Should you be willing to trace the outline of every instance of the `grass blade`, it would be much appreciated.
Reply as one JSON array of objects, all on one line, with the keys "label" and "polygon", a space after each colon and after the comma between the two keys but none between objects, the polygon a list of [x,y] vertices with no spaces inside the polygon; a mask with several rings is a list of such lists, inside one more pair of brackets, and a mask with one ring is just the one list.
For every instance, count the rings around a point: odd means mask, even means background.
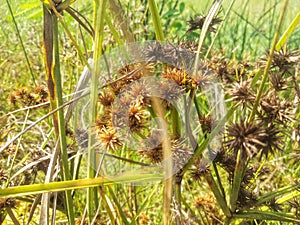
[{"label": "grass blade", "polygon": [[299,12],[289,26],[280,39],[276,45],[277,46],[275,48],[278,52],[286,42],[287,40],[291,34],[295,29],[300,22],[300,12]]},{"label": "grass blade", "polygon": [[4,189],[0,189],[0,198],[5,198],[21,196],[50,192],[55,192],[69,190],[84,188],[110,185],[115,184],[126,184],[134,182],[147,182],[160,181],[163,177],[162,173],[159,172],[160,168],[153,167],[153,168],[138,170],[120,175],[121,176],[109,177],[101,177],[86,179],[71,180],[58,182],[53,182],[45,184],[38,184],[19,186],[11,187]]},{"label": "grass blade", "polygon": [[[54,79],[56,90],[56,102],[58,107],[63,106],[62,94],[63,92],[61,83],[62,81],[60,70],[59,48],[58,31],[58,23],[57,18],[53,15],[53,20],[54,54],[54,58],[55,60],[53,70]],[[58,111],[58,120],[59,136],[59,140],[62,160],[63,172],[63,180],[70,180],[72,177],[70,173],[68,162],[67,144],[66,137],[64,114],[63,108]],[[73,209],[73,203],[71,193],[71,191],[66,191],[66,203],[69,221],[70,225],[74,225],[75,221]]]},{"label": "grass blade", "polygon": [[15,17],[12,10],[9,0],[6,0],[9,10],[11,16],[13,21],[13,23],[16,29],[18,38],[19,38],[20,43],[25,57],[26,63],[28,67],[32,80],[34,85],[37,86],[35,76],[34,76],[30,61],[29,62],[29,58],[23,42],[18,26],[15,20]]},{"label": "grass blade", "polygon": [[[99,0],[94,0],[94,26],[95,36],[94,45],[93,64],[91,80],[91,90],[90,97],[91,103],[90,103],[89,126],[88,149],[88,178],[92,178],[95,177],[96,160],[96,156],[94,147],[95,141],[95,134],[92,129],[95,123],[97,115],[97,110],[98,88],[98,77],[100,73],[100,66],[97,64],[100,60],[102,53],[102,48],[104,24],[105,14],[106,0],[101,1]],[[87,208],[89,225],[91,222],[93,217],[92,213],[97,207],[97,190],[92,188],[88,188],[87,193]]]},{"label": "grass blade", "polygon": [[234,218],[253,219],[252,220],[256,219],[257,220],[270,220],[275,221],[288,222],[299,223],[300,221],[300,219],[288,214],[283,213],[279,212],[265,212],[253,210],[250,211],[244,212],[243,212],[233,215]]},{"label": "grass blade", "polygon": [[156,0],[149,0],[149,7],[151,12],[153,23],[154,28],[156,36],[156,39],[160,41],[164,41],[164,35],[160,18],[156,2],[154,1]]},{"label": "grass blade", "polygon": [[268,72],[270,68],[273,56],[275,49],[276,44],[278,39],[280,30],[283,22],[284,15],[285,15],[288,3],[288,0],[285,0],[281,13],[280,18],[279,16],[278,26],[273,40],[269,55],[266,66],[264,70],[263,77],[258,90],[257,93],[253,108],[249,117],[249,120],[247,121],[251,121],[254,118],[255,114],[256,114],[260,99],[261,98],[264,86],[268,77]]},{"label": "grass blade", "polygon": [[194,74],[195,77],[197,74],[199,59],[200,54],[206,35],[208,31],[209,26],[211,23],[214,17],[217,13],[220,6],[221,6],[222,0],[216,0],[212,5],[207,15],[202,28],[200,35],[196,57],[195,61],[193,74]]}]

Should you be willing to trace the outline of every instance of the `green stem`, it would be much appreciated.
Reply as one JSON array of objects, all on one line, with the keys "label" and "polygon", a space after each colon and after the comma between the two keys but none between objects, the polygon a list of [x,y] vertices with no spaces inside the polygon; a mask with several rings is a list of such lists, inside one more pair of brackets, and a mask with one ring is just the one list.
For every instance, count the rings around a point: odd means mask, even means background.
[{"label": "green stem", "polygon": [[172,107],[171,110],[172,126],[172,135],[175,139],[180,137],[181,130],[180,129],[180,120],[179,115],[175,107]]},{"label": "green stem", "polygon": [[19,39],[22,49],[24,53],[25,58],[29,71],[31,75],[32,79],[34,85],[37,86],[34,74],[33,73],[32,67],[31,67],[28,55],[23,42],[18,26],[15,20],[15,18],[9,2],[9,0],[6,0],[9,10],[10,13],[13,21],[13,23],[16,29],[17,33],[17,35]]},{"label": "green stem", "polygon": [[90,187],[94,187],[110,185],[121,184],[128,184],[136,182],[141,182],[139,183],[145,182],[162,181],[163,175],[160,170],[160,168],[154,167],[150,167],[146,169],[134,170],[136,171],[126,173],[119,176],[111,177],[101,177],[86,179],[71,180],[65,181],[53,182],[41,184],[37,184],[18,186],[9,187],[4,189],[0,189],[0,198],[5,198],[23,196],[34,194],[38,194],[42,193],[64,191]]},{"label": "green stem", "polygon": [[207,147],[209,143],[221,130],[224,126],[225,122],[232,116],[234,112],[237,108],[237,105],[234,105],[227,113],[225,117],[221,119],[217,125],[211,133],[207,135],[207,136],[203,142],[199,144],[199,142],[197,148],[195,151],[195,152],[191,158],[184,166],[182,170],[184,174],[193,164],[195,160],[203,151]]},{"label": "green stem", "polygon": [[[152,99],[151,97],[152,105],[155,114],[164,121],[158,125],[165,132],[165,136],[163,139],[162,145],[164,164],[164,169],[165,175],[163,185],[164,183],[163,198],[163,225],[169,225],[171,220],[170,210],[171,206],[172,195],[173,189],[173,180],[172,173],[173,168],[172,155],[170,137],[166,119],[165,118],[166,113],[165,112],[165,108],[160,106],[162,105],[160,98],[153,97]],[[152,17],[156,38],[159,41],[164,41],[164,36],[160,18],[157,6],[155,0],[149,0],[148,2]],[[174,127],[178,126],[176,120],[172,120],[172,126]],[[165,64],[163,68],[166,68]]]},{"label": "green stem", "polygon": [[263,90],[264,87],[268,77],[268,72],[270,68],[272,61],[276,45],[279,35],[283,20],[286,10],[288,4],[288,0],[285,0],[281,14],[279,18],[278,26],[272,43],[269,55],[266,66],[264,70],[263,77],[258,90],[254,104],[253,108],[249,117],[249,121],[251,121],[254,117],[257,112],[257,110],[261,96],[262,96]]},{"label": "green stem", "polygon": [[217,12],[221,4],[222,0],[215,0],[210,9],[207,15],[203,25],[199,40],[198,47],[195,60],[193,75],[195,76],[197,75],[199,58],[201,50],[202,47],[210,24],[213,19],[214,16]]},{"label": "green stem", "polygon": [[236,203],[238,198],[240,187],[242,180],[243,174],[243,170],[245,163],[241,156],[241,152],[239,151],[237,156],[235,168],[234,173],[233,182],[230,197],[230,208],[232,212],[235,212],[236,208]]},{"label": "green stem", "polygon": [[[59,50],[58,29],[58,23],[57,19],[54,15],[53,18],[53,26],[54,60],[54,74],[54,80],[56,88],[56,102],[58,107],[63,106],[62,92],[60,68]],[[64,180],[70,180],[71,178],[68,163],[67,145],[66,140],[66,134],[64,116],[64,112],[61,108],[58,112],[58,123],[59,131],[60,145],[63,169],[63,176]],[[70,225],[74,225],[75,223],[73,208],[73,204],[72,200],[71,191],[67,191],[65,192],[66,196],[66,203],[69,221]]]},{"label": "green stem", "polygon": [[164,41],[164,36],[163,31],[159,14],[156,2],[154,1],[156,0],[149,0],[149,8],[151,12],[154,28],[156,36],[156,39],[160,41]]},{"label": "green stem", "polygon": [[215,162],[211,163],[213,164],[213,168],[217,178],[218,185],[221,191],[223,197],[225,198],[226,194],[225,196],[225,191],[222,184],[220,176],[218,170],[217,166]]},{"label": "green stem", "polygon": [[183,174],[182,173],[178,173],[176,176],[175,181],[175,197],[177,201],[178,207],[178,212],[179,216],[176,216],[176,224],[180,224],[180,223],[182,220],[181,216],[182,212],[181,210],[182,204],[182,193],[181,184],[183,176]]},{"label": "green stem", "polygon": [[226,20],[227,22],[227,18],[229,14],[229,12],[231,12],[232,7],[235,2],[235,0],[232,0],[228,8],[222,21],[218,27],[218,28],[210,45],[208,49],[204,58],[207,58],[211,50],[213,45],[214,45],[214,42],[216,41],[216,37],[217,38],[220,31],[223,26],[223,25],[225,22]]},{"label": "green stem", "polygon": [[209,185],[211,189],[214,194],[215,197],[223,212],[227,218],[231,218],[231,212],[227,205],[225,198],[223,197],[221,192],[218,187],[218,186],[215,181],[211,173],[212,172],[208,172],[204,174],[204,176]]},{"label": "green stem", "polygon": [[[94,0],[94,27],[95,33],[93,63],[91,82],[91,88],[90,97],[91,101],[90,103],[89,124],[90,130],[89,128],[88,149],[88,178],[92,178],[95,177],[96,167],[96,155],[94,147],[95,141],[95,134],[92,129],[95,123],[97,115],[97,107],[98,85],[98,77],[100,73],[100,67],[99,62],[102,55],[102,49],[105,11],[106,0],[101,1],[99,0]],[[88,188],[87,193],[87,208],[89,224],[90,224],[93,218],[93,213],[97,206],[97,190],[92,188]]]},{"label": "green stem", "polygon": [[288,38],[291,34],[296,28],[297,26],[300,22],[300,12],[298,12],[298,13],[294,19],[291,23],[290,25],[284,33],[276,45],[276,50],[279,51],[281,47],[285,44]]}]

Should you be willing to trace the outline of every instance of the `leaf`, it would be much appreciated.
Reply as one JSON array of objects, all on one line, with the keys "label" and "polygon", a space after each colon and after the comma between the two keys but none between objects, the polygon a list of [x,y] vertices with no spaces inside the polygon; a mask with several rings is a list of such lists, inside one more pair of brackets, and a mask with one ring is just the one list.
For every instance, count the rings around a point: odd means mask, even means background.
[{"label": "leaf", "polygon": [[179,15],[180,14],[178,10],[176,9],[172,9],[168,11],[161,17],[165,18],[174,17]]},{"label": "leaf", "polygon": [[185,3],[183,2],[181,2],[179,6],[179,10],[180,14],[184,11],[185,7]]},{"label": "leaf", "polygon": [[263,220],[269,220],[286,222],[290,222],[299,223],[300,221],[300,219],[297,218],[290,214],[287,214],[279,212],[265,212],[254,210],[250,210],[250,211],[238,213],[238,214],[233,215],[234,218],[252,219]]},{"label": "leaf", "polygon": [[289,26],[280,39],[277,43],[275,48],[278,52],[286,42],[289,37],[290,37],[292,33],[300,22],[300,12],[299,12]]},{"label": "leaf", "polygon": [[160,171],[161,167],[148,167],[150,168],[145,168],[137,170],[122,174],[118,176],[112,177],[101,177],[85,179],[74,180],[70,180],[58,182],[53,182],[45,184],[40,184],[26,185],[6,188],[4,189],[0,189],[0,198],[23,196],[33,194],[71,190],[83,188],[102,186],[101,185],[123,184],[135,182],[147,182],[160,181],[164,177]]},{"label": "leaf", "polygon": [[16,19],[17,18],[21,17],[23,21],[24,17],[27,19],[37,19],[42,16],[42,11],[40,2],[36,1],[38,2],[32,3],[28,3],[19,5],[21,6],[20,12],[19,10],[15,15]]}]

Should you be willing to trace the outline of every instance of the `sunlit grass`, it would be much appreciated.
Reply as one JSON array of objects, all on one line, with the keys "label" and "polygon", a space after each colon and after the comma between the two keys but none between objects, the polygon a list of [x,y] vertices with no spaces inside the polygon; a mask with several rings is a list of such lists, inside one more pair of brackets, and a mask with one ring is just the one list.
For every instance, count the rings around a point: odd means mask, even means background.
[{"label": "sunlit grass", "polygon": [[[199,42],[200,29],[187,33],[189,26],[188,21],[200,15],[206,15],[213,1],[124,1],[113,9],[108,5],[120,1],[110,0],[100,12],[98,5],[91,1],[78,0],[70,5],[80,13],[56,12],[58,29],[54,26],[48,26],[55,31],[54,65],[48,72],[53,69],[54,87],[46,80],[43,43],[42,3],[32,0],[24,2],[9,1],[17,26],[13,22],[11,15],[4,3],[0,7],[0,40],[0,74],[0,148],[37,120],[69,99],[89,58],[99,59],[104,53],[108,56],[112,49],[126,43],[155,39],[168,41],[199,54],[199,61],[222,87],[225,94],[227,113],[223,120],[215,122],[216,129],[211,130],[210,106],[200,89],[208,87],[204,76],[195,81],[184,72],[173,70],[163,62],[144,67],[139,64],[134,64],[117,71],[107,71],[105,66],[92,67],[92,102],[84,105],[90,114],[89,150],[78,147],[82,144],[78,137],[84,130],[75,116],[65,123],[61,108],[57,117],[49,116],[18,137],[12,145],[0,151],[0,222],[13,223],[41,223],[53,217],[58,222],[79,223],[128,224],[206,224],[215,223],[219,224],[262,223],[273,224],[272,220],[298,223],[299,199],[299,121],[300,117],[299,100],[299,52],[286,50],[299,50],[299,21],[290,26],[300,9],[296,1],[290,0],[287,10],[283,10],[284,1],[276,0],[222,1],[220,13],[214,12],[222,21],[213,26],[218,32],[203,33]],[[138,100],[132,113],[134,140],[140,142],[139,150],[133,149],[116,137],[110,119],[125,107],[121,104],[115,111],[110,104],[122,90],[129,93],[140,72],[144,76],[157,76],[170,70],[169,79],[174,80],[182,89],[183,101],[188,111],[189,107],[197,107],[193,118],[183,117],[182,125],[173,109],[158,98],[148,99],[144,97]],[[166,158],[167,152],[188,148],[177,139],[181,132],[186,134],[187,143],[196,141],[194,156],[170,179],[163,179],[172,164],[162,167],[148,167]],[[161,155],[154,155],[144,150],[144,139],[153,131],[146,126],[155,124],[146,120],[166,113],[165,119],[158,122],[157,128],[170,131],[170,139],[163,140]],[[199,159],[210,142],[210,138],[217,136],[226,122],[226,128],[222,137],[222,149],[213,163],[204,168]],[[290,30],[280,44],[283,50],[274,52],[277,42],[286,30]],[[44,93],[53,87],[56,93],[49,108],[49,97]],[[195,130],[189,131],[188,122],[200,120],[200,124]],[[169,57],[173,49],[160,49],[161,57]],[[102,163],[101,177],[94,178],[97,169],[95,163]],[[109,64],[118,65],[119,61],[109,58]],[[284,16],[280,27],[279,18],[281,11]],[[127,80],[121,79],[124,74],[132,77]],[[79,18],[86,27],[78,25]],[[53,125],[56,121],[59,129],[55,130]],[[188,45],[189,41],[195,41],[195,45]],[[102,162],[103,153],[108,154]],[[214,38],[211,50],[207,51]],[[28,64],[33,69],[31,76]],[[228,8],[232,1],[234,8]],[[204,86],[196,86],[203,81]],[[272,54],[265,55],[270,49]],[[102,84],[107,87],[98,89]],[[112,83],[106,85],[103,80]],[[200,137],[193,140],[195,134]],[[167,121],[167,128],[162,121]],[[99,136],[104,143],[98,141]]]}]

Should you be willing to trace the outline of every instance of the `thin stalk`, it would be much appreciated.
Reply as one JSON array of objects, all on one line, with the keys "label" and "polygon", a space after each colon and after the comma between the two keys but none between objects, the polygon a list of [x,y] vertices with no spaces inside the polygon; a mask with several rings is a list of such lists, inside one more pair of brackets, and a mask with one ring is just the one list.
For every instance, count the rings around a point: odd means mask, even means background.
[{"label": "thin stalk", "polygon": [[300,22],[300,12],[298,12],[298,13],[287,29],[282,36],[276,45],[277,46],[275,48],[278,52],[286,42],[288,38],[291,34],[296,28],[297,26]]},{"label": "thin stalk", "polygon": [[176,178],[175,183],[175,197],[177,201],[178,214],[180,215],[176,216],[176,224],[181,224],[182,218],[181,218],[182,213],[181,209],[182,203],[182,192],[181,185],[183,174],[179,173],[181,174],[177,174],[175,180]]},{"label": "thin stalk", "polygon": [[217,31],[216,32],[208,49],[204,58],[207,58],[217,38],[223,25],[227,20],[228,16],[231,11],[232,7],[235,2],[235,0],[232,0],[228,8],[222,21],[218,27]]},{"label": "thin stalk", "polygon": [[118,46],[122,46],[123,45],[121,37],[120,37],[118,32],[115,28],[115,24],[113,24],[109,19],[109,17],[106,13],[105,15],[105,19],[109,28],[112,33],[113,37],[116,41],[118,45]]},{"label": "thin stalk", "polygon": [[[94,31],[92,26],[88,20],[79,12],[76,10],[72,8],[68,8],[67,7],[66,12],[68,12],[73,19],[77,21],[79,25],[81,25],[78,27],[80,30],[80,26],[82,27],[93,37],[94,37]],[[78,35],[76,35],[76,40],[78,40]]]},{"label": "thin stalk", "polygon": [[186,107],[185,108],[185,116],[186,128],[186,132],[190,141],[192,148],[195,149],[197,148],[198,144],[193,134],[190,123],[190,112],[193,100],[195,99],[195,89],[192,89],[189,96],[188,103],[185,97],[184,100],[184,104],[188,106]]},{"label": "thin stalk", "polygon": [[225,117],[221,119],[217,125],[211,133],[207,135],[207,136],[203,142],[199,144],[193,155],[189,160],[184,166],[182,169],[183,171],[181,172],[185,173],[193,164],[195,160],[203,151],[207,146],[212,139],[218,134],[224,125],[227,120],[232,116],[234,112],[237,108],[237,105],[234,105],[227,113]]},{"label": "thin stalk", "polygon": [[[176,224],[181,224],[181,203],[182,199],[181,186],[182,179],[184,174],[180,173],[182,172],[180,170],[175,176],[175,199],[177,200],[179,216],[176,217]],[[173,138],[179,138],[180,136],[181,131],[180,130],[180,121],[178,113],[175,107],[172,107],[171,112],[171,118],[173,125],[172,130],[173,128],[172,136],[173,134]]]},{"label": "thin stalk", "polygon": [[164,35],[160,18],[156,2],[154,1],[156,0],[149,0],[149,8],[151,12],[154,28],[156,36],[156,39],[160,41],[164,41]]},{"label": "thin stalk", "polygon": [[213,192],[216,199],[223,212],[227,218],[231,218],[232,215],[230,210],[227,205],[225,198],[222,194],[210,171],[206,173],[205,172],[204,176],[212,191]]},{"label": "thin stalk", "polygon": [[217,178],[218,185],[221,191],[223,197],[225,198],[226,194],[225,196],[225,191],[223,186],[221,180],[218,170],[217,166],[215,162],[211,163],[213,164],[213,168]]},{"label": "thin stalk", "polygon": [[117,224],[117,218],[116,213],[112,206],[112,204],[110,200],[107,196],[104,191],[104,187],[102,186],[98,188],[98,190],[101,196],[103,202],[102,203],[104,208],[105,208],[109,218],[110,218],[112,224]]},{"label": "thin stalk", "polygon": [[[56,102],[58,107],[63,105],[61,80],[60,67],[59,50],[58,23],[57,18],[53,15],[53,27],[54,61],[54,66],[53,70],[54,79],[56,90]],[[63,180],[70,180],[71,178],[68,163],[68,156],[67,149],[66,132],[65,127],[64,112],[61,108],[58,112],[58,122],[59,134],[61,154],[62,159],[63,173]],[[75,223],[75,219],[73,209],[73,204],[72,200],[71,191],[66,191],[66,202],[67,210],[68,214],[69,224],[74,225]]]},{"label": "thin stalk", "polygon": [[172,135],[175,139],[176,138],[180,137],[181,129],[180,124],[180,120],[179,115],[175,107],[173,107],[171,108],[171,112],[172,128]]},{"label": "thin stalk", "polygon": [[29,59],[28,55],[23,42],[19,29],[14,16],[13,12],[11,8],[11,6],[9,2],[9,0],[6,0],[9,10],[11,16],[13,21],[13,23],[16,29],[18,38],[19,38],[20,43],[25,57],[26,63],[28,67],[32,80],[34,85],[37,86],[34,74],[33,73],[33,72]]},{"label": "thin stalk", "polygon": [[41,184],[36,184],[19,186],[9,187],[1,190],[0,194],[0,198],[5,198],[23,196],[34,194],[37,194],[49,192],[54,192],[70,190],[78,189],[82,188],[103,186],[117,184],[129,184],[133,182],[146,182],[161,181],[163,175],[160,170],[160,167],[152,167],[144,169],[136,170],[131,172],[125,173],[119,176],[109,177],[100,177],[87,179],[69,180],[65,181],[53,182]]},{"label": "thin stalk", "polygon": [[111,211],[116,210],[118,215],[118,217],[121,221],[121,223],[125,225],[129,225],[129,223],[127,219],[127,217],[124,212],[121,205],[119,200],[115,194],[114,193],[113,188],[112,190],[111,186],[106,187],[108,188],[110,196],[113,201],[115,205],[115,208],[112,208]]},{"label": "thin stalk", "polygon": [[116,20],[117,20],[123,33],[124,37],[127,43],[134,42],[134,34],[131,32],[130,27],[129,21],[124,11],[120,2],[121,1],[115,0],[109,0],[110,4],[110,9],[112,13],[116,16]]},{"label": "thin stalk", "polygon": [[[164,170],[165,176],[164,176],[163,207],[163,225],[169,225],[170,223],[171,216],[170,212],[172,195],[173,187],[173,166],[171,146],[170,138],[169,134],[167,121],[165,119],[165,108],[161,107],[163,103],[157,97],[151,98],[152,104],[155,114],[163,120],[158,126],[164,131],[164,136],[162,144],[163,155],[164,165]],[[157,6],[155,0],[149,0],[148,2],[153,22],[156,38],[159,41],[164,41],[164,36],[160,18]],[[176,120],[172,120],[172,128],[177,126]]]},{"label": "thin stalk", "polygon": [[[53,12],[64,29],[64,31],[65,31],[72,42],[72,43],[76,49],[81,59],[85,66],[87,66],[90,70],[90,66],[86,58],[80,49],[78,44],[77,44],[76,40],[71,33],[64,21],[62,16],[59,12],[57,8],[56,8],[54,3],[53,0],[49,0],[49,5],[48,5],[45,3],[43,4],[49,8],[50,7]],[[65,3],[69,0],[62,2]],[[59,6],[62,5],[61,3]]]},{"label": "thin stalk", "polygon": [[156,115],[162,119],[162,120],[163,121],[158,124],[160,129],[164,131],[164,136],[162,140],[163,158],[164,179],[163,202],[163,220],[164,225],[169,225],[171,217],[170,216],[170,210],[172,197],[173,185],[173,166],[172,155],[170,138],[169,134],[167,121],[165,119],[165,115],[166,115],[164,107],[160,107],[163,105],[161,101],[161,100],[156,97],[152,97],[151,99],[152,103],[152,106]]},{"label": "thin stalk", "polygon": [[[102,49],[104,24],[106,0],[101,1],[99,0],[94,0],[94,22],[95,38],[94,43],[93,64],[91,82],[91,88],[90,97],[91,101],[90,103],[89,126],[88,151],[88,178],[92,178],[95,177],[96,167],[96,155],[94,147],[95,143],[95,134],[92,129],[95,123],[97,115],[97,107],[98,85],[98,77],[100,73],[100,66],[97,64],[100,60],[102,53]],[[93,218],[92,214],[94,210],[97,206],[97,190],[92,188],[88,188],[87,193],[87,204],[88,220],[90,225]]]},{"label": "thin stalk", "polygon": [[244,168],[245,162],[242,158],[241,156],[241,152],[239,151],[237,156],[236,163],[235,167],[233,180],[231,192],[230,197],[230,208],[232,212],[235,212],[236,208],[236,204],[238,197],[241,183],[243,175]]},{"label": "thin stalk", "polygon": [[7,212],[14,224],[15,225],[20,225],[19,221],[18,220],[14,214],[11,208],[9,207],[5,207],[5,208]]},{"label": "thin stalk", "polygon": [[218,10],[221,4],[222,0],[215,0],[208,13],[204,22],[200,36],[198,44],[198,47],[195,60],[193,75],[195,76],[197,75],[199,59],[201,50],[202,47],[210,24]]},{"label": "thin stalk", "polygon": [[233,215],[234,218],[251,219],[251,220],[255,219],[260,220],[268,220],[286,222],[293,222],[291,223],[296,224],[300,223],[300,219],[289,214],[284,213],[280,212],[264,212],[256,210],[248,210],[250,211],[243,212]]},{"label": "thin stalk", "polygon": [[279,35],[280,31],[286,11],[288,3],[288,0],[285,0],[281,13],[279,18],[278,25],[272,44],[267,62],[264,70],[263,77],[258,90],[254,104],[253,108],[249,117],[249,121],[251,121],[254,117],[257,112],[257,110],[261,96],[262,96],[263,90],[268,77],[268,72],[270,68],[272,61],[276,45]]},{"label": "thin stalk", "polygon": [[[5,186],[5,187],[9,187],[8,186],[11,180],[11,177],[13,169],[14,164],[19,151],[20,146],[22,139],[22,135],[18,140],[18,141],[14,155],[14,156],[11,163],[7,179]],[[26,113],[25,119],[22,127],[22,131],[24,131],[26,123],[27,123],[28,118],[30,110],[28,109]]]},{"label": "thin stalk", "polygon": [[68,8],[68,6],[69,8],[71,4],[77,0],[66,0],[62,2],[57,6],[57,11],[60,12]]},{"label": "thin stalk", "polygon": [[145,209],[149,208],[149,204],[151,204],[151,200],[153,199],[153,195],[157,193],[159,186],[160,185],[155,185],[152,189],[152,191],[146,196],[145,197],[144,201],[140,203],[139,207],[136,213],[131,221],[130,225],[138,224],[140,224],[135,221],[138,221],[139,223],[139,216]]}]

